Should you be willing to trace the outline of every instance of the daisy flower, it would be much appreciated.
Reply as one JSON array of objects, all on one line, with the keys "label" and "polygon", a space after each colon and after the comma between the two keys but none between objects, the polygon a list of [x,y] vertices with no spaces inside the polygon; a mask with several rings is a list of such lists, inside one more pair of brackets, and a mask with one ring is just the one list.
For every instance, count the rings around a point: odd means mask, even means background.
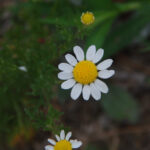
[{"label": "daisy flower", "polygon": [[61,71],[62,72],[58,73],[58,78],[62,80],[66,80],[61,84],[61,88],[66,90],[72,88],[71,93],[71,97],[74,101],[75,100],[82,94],[84,100],[89,100],[90,96],[90,95],[96,100],[100,100],[101,96],[101,93],[108,93],[108,86],[102,81],[99,79],[107,79],[113,76],[115,72],[114,70],[108,70],[108,68],[112,65],[113,61],[112,59],[107,59],[103,61],[100,63],[98,62],[102,59],[104,52],[104,50],[100,48],[96,52],[96,48],[95,45],[91,45],[88,49],[85,57],[83,51],[79,46],[75,46],[73,49],[75,56],[74,58],[74,56],[70,54],[66,54],[65,56],[67,63],[61,63],[57,66]]},{"label": "daisy flower", "polygon": [[81,18],[81,22],[86,25],[92,24],[94,22],[95,18],[92,12],[88,12],[88,10],[86,13],[82,13]]},{"label": "daisy flower", "polygon": [[58,141],[56,141],[52,139],[48,139],[48,142],[52,145],[49,145],[45,146],[45,150],[72,150],[74,148],[79,148],[82,144],[82,142],[75,139],[76,140],[71,140],[70,138],[72,134],[73,133],[69,132],[68,132],[65,137],[65,133],[64,130],[61,130],[60,135],[61,136],[55,135],[55,136],[57,140]]}]

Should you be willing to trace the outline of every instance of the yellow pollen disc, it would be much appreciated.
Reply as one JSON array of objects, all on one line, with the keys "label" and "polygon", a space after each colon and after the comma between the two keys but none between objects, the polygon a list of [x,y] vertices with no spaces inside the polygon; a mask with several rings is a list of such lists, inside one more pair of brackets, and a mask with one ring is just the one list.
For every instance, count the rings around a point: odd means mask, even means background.
[{"label": "yellow pollen disc", "polygon": [[87,61],[82,61],[77,64],[76,65],[73,70],[73,75],[75,80],[78,82],[82,84],[87,84],[91,83],[96,79],[98,74],[97,69],[94,63],[90,61],[85,60]]},{"label": "yellow pollen disc", "polygon": [[81,20],[82,23],[86,25],[92,24],[94,22],[95,18],[93,14],[94,13],[88,12],[84,13],[82,13]]},{"label": "yellow pollen disc", "polygon": [[70,142],[66,140],[62,140],[58,142],[57,142],[55,146],[54,145],[54,150],[72,150],[72,147]]}]

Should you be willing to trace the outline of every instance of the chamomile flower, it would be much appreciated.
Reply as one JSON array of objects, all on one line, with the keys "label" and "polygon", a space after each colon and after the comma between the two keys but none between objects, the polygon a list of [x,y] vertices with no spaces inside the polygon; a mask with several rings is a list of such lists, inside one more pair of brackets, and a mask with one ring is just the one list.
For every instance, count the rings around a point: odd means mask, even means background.
[{"label": "chamomile flower", "polygon": [[89,100],[90,96],[90,95],[96,100],[100,100],[101,98],[101,93],[108,93],[108,86],[100,79],[107,79],[111,77],[115,74],[115,70],[108,70],[108,68],[112,65],[113,61],[112,59],[107,59],[103,61],[100,63],[98,62],[102,59],[104,52],[104,50],[100,48],[96,52],[96,48],[95,45],[91,45],[88,49],[85,57],[83,51],[80,46],[75,46],[73,49],[75,56],[74,58],[74,56],[70,54],[66,54],[65,56],[67,63],[61,63],[57,66],[61,71],[62,72],[58,73],[58,78],[62,80],[66,80],[61,84],[61,88],[64,89],[68,89],[72,88],[71,93],[71,97],[74,101],[75,100],[82,94],[84,100]]},{"label": "chamomile flower", "polygon": [[86,13],[82,13],[81,18],[81,22],[86,25],[92,24],[94,22],[95,18],[92,12],[88,12],[88,10]]},{"label": "chamomile flower", "polygon": [[52,139],[48,139],[48,142],[52,145],[49,145],[45,146],[45,150],[72,150],[74,148],[79,148],[82,144],[82,142],[75,139],[76,140],[71,140],[70,138],[72,134],[73,133],[69,132],[68,132],[65,137],[65,133],[64,130],[61,130],[60,135],[61,136],[55,135],[57,140],[58,141],[56,141]]}]

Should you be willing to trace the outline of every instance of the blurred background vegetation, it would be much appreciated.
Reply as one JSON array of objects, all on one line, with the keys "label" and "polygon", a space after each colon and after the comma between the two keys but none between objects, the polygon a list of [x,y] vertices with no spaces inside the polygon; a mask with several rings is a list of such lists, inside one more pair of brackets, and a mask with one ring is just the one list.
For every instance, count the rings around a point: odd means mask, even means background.
[{"label": "blurred background vegetation", "polygon": [[[148,0],[1,0],[0,3],[0,149],[42,150],[47,143],[47,138],[58,132],[63,128],[73,131],[75,137],[83,141],[83,145],[81,149],[88,150],[150,150],[150,145],[149,141],[150,137],[150,108],[150,67],[150,1]],[[103,95],[101,101],[97,102],[93,100],[86,102],[82,100],[82,96],[77,102],[72,101],[69,95],[69,91],[64,91],[60,89],[60,82],[57,78],[58,70],[56,65],[63,60],[64,53],[71,52],[74,45],[80,45],[85,51],[90,44],[95,44],[97,48],[104,48],[105,52],[105,58],[110,57],[114,58],[114,63],[113,67],[116,71],[116,75],[108,83],[110,90],[109,94]],[[88,26],[83,25],[80,20],[81,13],[88,11],[94,12],[95,22]],[[23,66],[27,69],[25,71],[18,68]]]}]

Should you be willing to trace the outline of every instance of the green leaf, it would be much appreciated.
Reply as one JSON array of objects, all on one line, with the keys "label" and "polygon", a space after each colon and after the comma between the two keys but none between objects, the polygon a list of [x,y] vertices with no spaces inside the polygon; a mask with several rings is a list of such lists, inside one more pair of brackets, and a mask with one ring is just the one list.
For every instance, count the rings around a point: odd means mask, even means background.
[{"label": "green leaf", "polygon": [[97,30],[96,28],[94,32],[92,32],[92,33],[89,37],[86,42],[86,48],[92,44],[96,45],[97,49],[98,48],[102,47],[104,41],[111,27],[113,20],[114,19],[111,19],[107,21],[100,26],[99,26]]},{"label": "green leaf", "polygon": [[89,26],[88,25],[88,29],[94,29],[95,28],[102,23],[103,23],[109,19],[115,18],[118,14],[118,11],[114,10],[116,11],[97,11],[92,13],[94,13],[95,19],[94,23]]},{"label": "green leaf", "polygon": [[104,10],[108,9],[112,9],[113,7],[113,2],[110,0],[102,0],[92,1],[90,0],[86,1],[88,0],[83,0],[83,6],[87,6],[85,7],[89,10],[92,9],[90,10],[96,9],[100,10],[104,9]]},{"label": "green leaf", "polygon": [[116,6],[119,10],[121,12],[123,12],[137,9],[141,7],[142,7],[142,3],[136,2],[129,2],[127,3],[117,3]]},{"label": "green leaf", "polygon": [[112,30],[112,31],[106,39],[104,43],[103,49],[104,47],[105,51],[105,57],[111,56],[112,55],[116,53],[121,50],[122,50],[122,48],[130,44],[134,39],[141,31],[150,21],[150,19],[149,21],[150,15],[148,11],[150,9],[142,9],[142,10],[135,14],[129,19],[128,20],[121,23],[113,29]]},{"label": "green leaf", "polygon": [[138,105],[136,101],[128,92],[121,88],[116,86],[112,86],[110,87],[110,91],[106,96],[105,94],[102,100],[102,103],[101,103],[104,109],[111,118],[116,120],[119,121],[128,121],[132,123],[136,122],[138,118],[139,114],[139,112]]}]

